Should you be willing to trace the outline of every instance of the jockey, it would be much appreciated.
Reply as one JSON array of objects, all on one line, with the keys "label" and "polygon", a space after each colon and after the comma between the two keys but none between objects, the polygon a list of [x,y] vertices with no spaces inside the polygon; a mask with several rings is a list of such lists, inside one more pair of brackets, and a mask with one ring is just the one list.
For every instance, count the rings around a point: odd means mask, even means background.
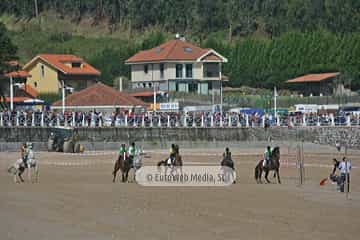
[{"label": "jockey", "polygon": [[266,151],[265,149],[264,156],[263,167],[267,166],[269,162],[271,159],[272,150],[270,146],[267,146]]},{"label": "jockey", "polygon": [[230,153],[228,146],[225,150],[225,152],[223,154],[223,159],[227,161],[232,161],[231,152]]},{"label": "jockey", "polygon": [[126,158],[128,154],[127,151],[128,153],[128,151],[125,144],[123,143],[122,143],[120,148],[119,151],[119,158],[123,156],[124,152],[125,154]]},{"label": "jockey", "polygon": [[176,148],[175,144],[172,144],[170,150],[170,154],[169,158],[167,162],[168,165],[174,165],[175,158],[176,152]]},{"label": "jockey", "polygon": [[134,142],[132,142],[128,150],[129,162],[130,166],[134,165],[133,164],[134,159],[136,154],[136,147]]},{"label": "jockey", "polygon": [[28,166],[27,165],[27,161],[28,157],[27,152],[27,145],[26,143],[22,143],[20,150],[21,154],[21,158],[23,161],[24,167]]}]

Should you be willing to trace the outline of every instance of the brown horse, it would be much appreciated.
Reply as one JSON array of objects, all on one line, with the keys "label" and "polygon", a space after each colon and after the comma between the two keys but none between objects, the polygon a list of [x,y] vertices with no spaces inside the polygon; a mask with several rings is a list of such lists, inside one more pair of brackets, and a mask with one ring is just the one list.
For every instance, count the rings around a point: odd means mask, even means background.
[{"label": "brown horse", "polygon": [[279,173],[280,163],[280,149],[279,147],[275,147],[272,152],[270,161],[264,168],[263,163],[264,160],[260,160],[256,167],[255,168],[255,179],[257,182],[258,183],[262,183],[261,179],[263,170],[265,173],[265,180],[268,182],[266,183],[270,183],[270,182],[268,178],[269,171],[275,171],[274,178],[276,173],[278,181],[279,184],[281,184]]},{"label": "brown horse", "polygon": [[124,152],[121,156],[120,154],[115,164],[113,172],[113,182],[115,182],[116,176],[117,173],[120,168],[122,175],[122,182],[126,182],[128,179],[128,174],[132,166],[130,164],[129,158],[127,154],[125,153]]}]

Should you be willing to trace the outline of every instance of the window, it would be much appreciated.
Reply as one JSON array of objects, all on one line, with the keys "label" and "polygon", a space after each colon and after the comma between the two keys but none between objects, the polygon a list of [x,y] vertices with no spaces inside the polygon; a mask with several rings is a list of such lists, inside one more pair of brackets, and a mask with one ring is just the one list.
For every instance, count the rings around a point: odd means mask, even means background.
[{"label": "window", "polygon": [[203,68],[203,76],[205,77],[212,78],[219,77],[220,75],[220,68],[218,63],[204,63]]},{"label": "window", "polygon": [[144,73],[147,74],[148,72],[148,65],[146,65],[148,64],[144,65]]},{"label": "window", "polygon": [[192,48],[188,47],[186,47],[185,46],[184,51],[187,52],[191,53],[192,52]]},{"label": "window", "polygon": [[183,70],[183,65],[181,64],[176,64],[176,78],[182,78],[183,76],[183,72],[182,74]]},{"label": "window", "polygon": [[164,78],[164,65],[162,62],[159,66],[160,70],[160,78]]},{"label": "window", "polygon": [[186,64],[186,78],[192,78],[193,76],[192,72],[193,68],[192,64]]},{"label": "window", "polygon": [[44,65],[41,65],[41,76],[44,77],[45,73]]},{"label": "window", "polygon": [[81,63],[79,62],[73,62],[72,64],[72,68],[80,68],[81,67]]}]

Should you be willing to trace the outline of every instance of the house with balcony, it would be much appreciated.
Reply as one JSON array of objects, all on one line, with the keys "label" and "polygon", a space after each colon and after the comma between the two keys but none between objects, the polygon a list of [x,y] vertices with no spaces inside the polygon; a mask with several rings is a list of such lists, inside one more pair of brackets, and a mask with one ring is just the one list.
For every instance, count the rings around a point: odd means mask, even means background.
[{"label": "house with balcony", "polygon": [[195,93],[203,95],[219,94],[222,81],[222,64],[227,62],[227,59],[213,49],[203,49],[188,42],[184,39],[176,38],[151,49],[138,52],[133,56],[126,60],[126,64],[130,65],[131,69],[131,81],[133,89],[153,89],[155,84],[156,89],[162,91],[171,91],[178,92]]},{"label": "house with balcony", "polygon": [[23,69],[29,73],[26,83],[40,93],[58,93],[63,86],[70,87],[77,91],[84,89],[96,83],[99,79],[101,72],[77,56],[66,54],[39,54],[26,64],[24,65]]}]

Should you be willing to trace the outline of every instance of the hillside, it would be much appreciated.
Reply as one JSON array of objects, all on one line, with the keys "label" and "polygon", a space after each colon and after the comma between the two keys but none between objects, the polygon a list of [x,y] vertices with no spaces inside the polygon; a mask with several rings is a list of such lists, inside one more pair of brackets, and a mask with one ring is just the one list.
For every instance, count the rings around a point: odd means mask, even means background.
[{"label": "hillside", "polygon": [[18,54],[21,62],[26,62],[38,53],[72,53],[80,55],[103,72],[102,80],[110,85],[117,76],[129,76],[129,68],[124,65],[124,60],[141,49],[146,49],[172,38],[176,32],[183,33],[188,40],[205,47],[212,47],[227,57],[230,62],[224,66],[224,73],[229,76],[234,87],[244,85],[269,88],[273,86],[287,87],[284,81],[292,77],[311,72],[341,71],[345,81],[355,89],[360,87],[360,24],[360,2],[349,0],[256,0],[252,1],[238,0],[219,1],[193,0],[178,1],[174,0],[163,1],[135,0],[128,1],[120,0],[109,1],[101,0],[59,0],[48,1],[38,0],[38,16],[37,18],[33,0],[2,0],[0,4],[0,20],[10,29],[13,42],[18,46]]}]

